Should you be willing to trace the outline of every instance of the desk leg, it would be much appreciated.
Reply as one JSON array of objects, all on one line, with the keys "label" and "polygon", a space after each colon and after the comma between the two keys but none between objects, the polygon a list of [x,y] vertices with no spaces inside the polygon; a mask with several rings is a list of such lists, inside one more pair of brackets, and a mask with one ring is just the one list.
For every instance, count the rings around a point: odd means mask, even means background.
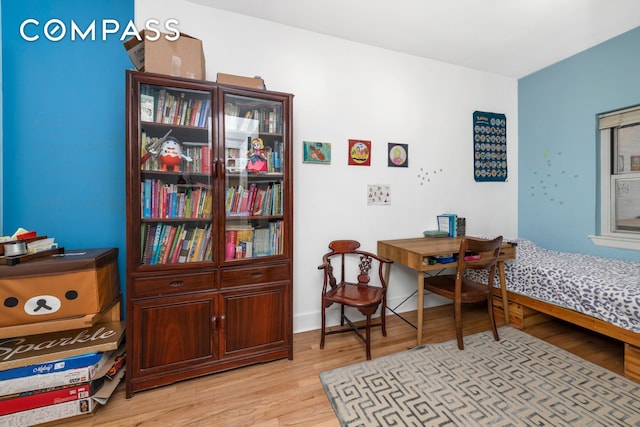
[{"label": "desk leg", "polygon": [[417,311],[417,344],[418,346],[422,344],[423,326],[424,304],[424,273],[418,270],[417,288],[418,292]]},{"label": "desk leg", "polygon": [[499,278],[500,282],[502,299],[503,309],[504,315],[505,325],[509,325],[509,308],[507,292],[506,281],[504,266],[504,262],[500,261],[497,263],[498,265]]}]

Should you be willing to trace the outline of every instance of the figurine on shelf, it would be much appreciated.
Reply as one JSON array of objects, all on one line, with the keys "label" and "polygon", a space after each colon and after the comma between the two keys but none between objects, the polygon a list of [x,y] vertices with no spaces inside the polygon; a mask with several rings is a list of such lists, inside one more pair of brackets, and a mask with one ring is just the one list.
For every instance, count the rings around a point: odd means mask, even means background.
[{"label": "figurine on shelf", "polygon": [[268,172],[267,162],[267,158],[264,152],[264,144],[262,139],[258,137],[259,138],[254,138],[251,142],[251,148],[248,153],[249,161],[246,166],[246,169],[255,172]]},{"label": "figurine on shelf", "polygon": [[159,157],[162,165],[161,170],[164,171],[171,170],[175,172],[180,172],[180,164],[183,159],[188,162],[192,162],[192,158],[183,154],[181,146],[178,140],[172,137],[164,139],[159,152]]}]

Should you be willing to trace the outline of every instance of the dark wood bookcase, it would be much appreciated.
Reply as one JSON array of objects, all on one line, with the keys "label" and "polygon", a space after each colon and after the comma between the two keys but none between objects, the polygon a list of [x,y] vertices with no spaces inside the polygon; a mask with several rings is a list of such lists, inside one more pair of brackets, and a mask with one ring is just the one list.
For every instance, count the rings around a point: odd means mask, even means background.
[{"label": "dark wood bookcase", "polygon": [[128,70],[126,74],[126,278],[126,341],[127,351],[126,394],[129,399],[136,392],[207,374],[251,364],[293,357],[292,338],[292,266],[293,244],[292,137],[292,94],[222,85],[212,82],[178,78]]}]

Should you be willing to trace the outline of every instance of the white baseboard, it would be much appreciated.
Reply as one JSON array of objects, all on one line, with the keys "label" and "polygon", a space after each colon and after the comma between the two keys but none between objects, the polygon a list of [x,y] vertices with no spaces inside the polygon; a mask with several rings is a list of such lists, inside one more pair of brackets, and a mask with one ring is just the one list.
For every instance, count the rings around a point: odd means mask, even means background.
[{"label": "white baseboard", "polygon": [[[315,312],[309,312],[295,315],[293,320],[294,324],[294,333],[321,329],[321,314],[319,310]],[[391,299],[387,301],[387,306],[393,308],[397,313],[402,313],[416,310],[417,304],[417,296],[415,294],[404,302],[405,297]],[[432,294],[425,294],[424,308],[439,306],[450,302],[451,301]],[[327,313],[327,326],[334,326],[339,324],[339,307],[334,305]],[[353,309],[350,313],[356,313],[349,316],[352,320],[357,321],[365,318]]]}]

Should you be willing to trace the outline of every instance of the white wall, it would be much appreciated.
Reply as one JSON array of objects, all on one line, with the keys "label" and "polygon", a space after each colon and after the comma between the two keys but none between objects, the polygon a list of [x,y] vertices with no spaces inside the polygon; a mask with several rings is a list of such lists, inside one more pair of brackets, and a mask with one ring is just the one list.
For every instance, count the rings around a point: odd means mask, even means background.
[{"label": "white wall", "polygon": [[[507,238],[517,237],[517,80],[476,71],[325,36],[180,0],[136,0],[136,22],[139,26],[147,19],[178,19],[180,31],[202,39],[206,58],[207,79],[215,81],[217,72],[264,77],[268,89],[294,93],[294,328],[295,332],[319,328],[321,275],[317,268],[330,240],[344,238],[358,239],[364,248],[375,252],[377,240],[421,236],[423,230],[436,228],[436,214],[454,212],[467,218],[467,234],[485,236],[501,234]],[[503,113],[507,116],[508,183],[475,183],[473,176],[472,113],[476,110]],[[392,269],[389,306],[393,306],[415,290],[416,274],[397,264]],[[302,164],[302,141],[332,142],[332,165]],[[349,138],[372,140],[371,167],[347,166],[347,144]],[[387,168],[386,151],[388,142],[409,143],[409,168]],[[391,186],[392,206],[368,206],[366,201],[367,184],[387,184]],[[400,311],[415,310],[417,301],[412,297]],[[437,303],[431,296],[426,298],[427,306]]]}]

